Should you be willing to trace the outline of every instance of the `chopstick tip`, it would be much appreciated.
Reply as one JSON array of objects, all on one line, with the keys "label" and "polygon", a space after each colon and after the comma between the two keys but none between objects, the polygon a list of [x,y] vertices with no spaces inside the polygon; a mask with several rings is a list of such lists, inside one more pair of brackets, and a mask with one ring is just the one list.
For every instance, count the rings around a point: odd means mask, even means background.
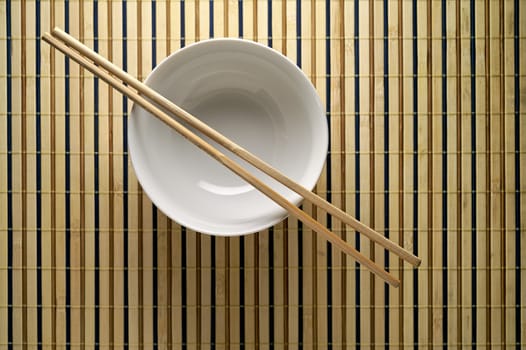
[{"label": "chopstick tip", "polygon": [[47,42],[49,43],[50,42],[49,39],[51,38],[51,34],[49,32],[45,32],[42,36],[42,39]]},{"label": "chopstick tip", "polygon": [[400,281],[396,279],[392,279],[394,280],[389,280],[387,283],[393,287],[395,288],[399,288],[400,284]]},{"label": "chopstick tip", "polygon": [[52,31],[52,35],[58,35],[56,34],[64,33],[64,32],[60,27],[56,26],[55,26]]}]

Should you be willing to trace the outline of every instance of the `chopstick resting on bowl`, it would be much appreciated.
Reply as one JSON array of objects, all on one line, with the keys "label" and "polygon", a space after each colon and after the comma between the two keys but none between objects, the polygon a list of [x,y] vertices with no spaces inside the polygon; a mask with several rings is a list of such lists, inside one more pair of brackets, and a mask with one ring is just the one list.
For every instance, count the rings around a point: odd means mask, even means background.
[{"label": "chopstick resting on bowl", "polygon": [[391,285],[398,288],[400,281],[350,245],[324,226],[242,167],[175,120],[161,109],[145,98],[145,96],[172,115],[187,123],[233,153],[300,195],[306,200],[339,219],[351,227],[415,266],[420,266],[421,259],[411,253],[354,218],[311,191],[302,186],[265,162],[210,127],[192,115],[144,84],[60,29],[55,28],[51,34],[45,33],[42,39],[56,48],[102,79],[175,130],[184,137],[207,153],[285,209],[293,216],[318,233],[322,235],[340,250],[356,259],[360,263]]}]

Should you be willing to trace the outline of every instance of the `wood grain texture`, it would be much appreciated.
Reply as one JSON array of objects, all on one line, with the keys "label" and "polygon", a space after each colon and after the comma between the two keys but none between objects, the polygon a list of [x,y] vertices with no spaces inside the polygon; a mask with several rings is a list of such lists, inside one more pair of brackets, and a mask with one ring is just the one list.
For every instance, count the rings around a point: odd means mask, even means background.
[{"label": "wood grain texture", "polygon": [[[0,120],[0,133],[4,136],[0,144],[0,168],[5,170],[0,173],[1,190],[0,195],[0,263],[2,267],[0,270],[0,284],[4,286],[8,286],[9,276],[8,268],[9,264],[9,232],[8,221],[9,211],[8,207],[9,203],[8,187],[10,170],[8,160],[8,151],[10,147],[7,136],[9,123],[8,120],[8,89],[9,91],[7,74],[9,69],[6,63],[0,67],[0,97],[4,103],[0,104],[0,112],[2,116]],[[8,311],[9,294],[7,288],[0,288],[0,339],[4,339],[1,346],[5,347],[7,345],[8,333]],[[6,6],[2,6],[0,10],[0,19],[3,23],[7,23],[7,11]],[[0,46],[0,57],[7,58],[7,44]],[[0,27],[0,36],[7,37],[7,25]]]},{"label": "wood grain texture", "polygon": [[[209,348],[213,342],[217,348],[321,348],[386,347],[495,347],[522,348],[526,342],[526,180],[526,74],[526,8],[521,1],[345,1],[341,0],[219,1],[31,1],[0,2],[0,286],[0,348],[65,347],[114,347]],[[126,152],[126,118],[133,104],[35,37],[58,25],[143,80],[157,62],[180,47],[211,37],[244,37],[273,47],[297,63],[312,81],[327,109],[331,146],[316,192],[424,259],[417,270],[334,220],[328,222],[326,214],[306,203],[303,208],[402,280],[399,290],[391,288],[328,245],[297,220],[289,219],[269,230],[241,238],[214,238],[182,228],[155,208],[138,183]]]}]

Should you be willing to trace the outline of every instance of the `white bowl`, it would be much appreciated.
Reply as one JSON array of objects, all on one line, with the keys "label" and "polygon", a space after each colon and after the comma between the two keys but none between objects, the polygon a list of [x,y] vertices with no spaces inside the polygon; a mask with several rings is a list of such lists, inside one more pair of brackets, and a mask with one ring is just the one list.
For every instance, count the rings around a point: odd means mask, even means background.
[{"label": "white bowl", "polygon": [[[309,189],[315,186],[324,164],[328,145],[328,130],[322,104],[314,88],[304,73],[290,60],[275,50],[254,42],[238,39],[212,39],[193,44],[176,52],[161,62],[146,79],[146,84]],[[134,104],[129,122],[128,139],[130,156],[138,179],[144,190],[159,209],[176,222],[198,232],[224,236],[232,236],[256,232],[267,228],[283,220],[287,215],[286,211],[139,106]],[[218,148],[233,158],[298,206],[302,198],[214,143]]]}]

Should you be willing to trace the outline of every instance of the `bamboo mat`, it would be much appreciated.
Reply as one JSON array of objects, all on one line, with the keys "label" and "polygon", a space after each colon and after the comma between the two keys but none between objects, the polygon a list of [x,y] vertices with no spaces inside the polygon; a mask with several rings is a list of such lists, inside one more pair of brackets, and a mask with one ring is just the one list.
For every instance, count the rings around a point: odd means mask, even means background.
[{"label": "bamboo mat", "polygon": [[[412,1],[146,1],[0,1],[0,348],[69,347],[280,348],[429,347],[524,348],[526,341],[526,48],[526,4],[520,0]],[[41,34],[58,25],[143,80],[163,57],[183,46],[210,37],[242,37],[274,47],[295,61],[310,77],[326,107],[330,130],[330,153],[315,191],[423,258],[422,267],[414,269],[305,203],[304,208],[403,281],[399,289],[390,288],[294,220],[287,220],[266,231],[239,238],[213,238],[176,225],[155,208],[139,186],[128,158],[126,134],[130,102],[40,40]]]}]

